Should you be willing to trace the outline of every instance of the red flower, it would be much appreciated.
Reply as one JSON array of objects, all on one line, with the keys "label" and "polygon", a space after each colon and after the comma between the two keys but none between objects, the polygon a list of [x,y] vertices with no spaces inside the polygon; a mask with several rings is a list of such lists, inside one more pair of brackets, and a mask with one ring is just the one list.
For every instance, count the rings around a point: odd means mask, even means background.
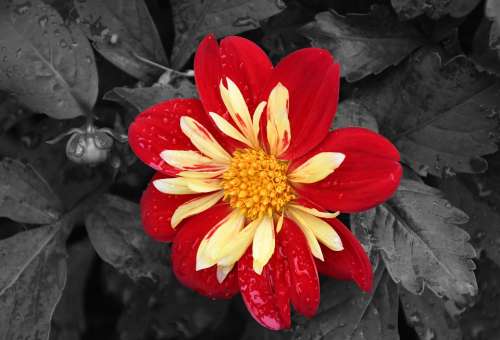
[{"label": "red flower", "polygon": [[271,330],[290,327],[290,302],[298,312],[310,317],[316,313],[320,296],[318,272],[340,279],[354,280],[362,290],[369,291],[372,285],[372,270],[368,257],[354,236],[336,217],[339,212],[356,212],[376,206],[391,196],[398,186],[402,171],[397,150],[391,143],[376,133],[360,128],[343,128],[329,133],[329,127],[337,108],[339,85],[339,67],[327,51],[315,48],[303,49],[288,55],[275,68],[261,49],[253,43],[240,37],[227,37],[218,45],[213,36],[208,36],[201,42],[195,57],[196,84],[201,99],[175,99],[160,103],[141,113],[130,127],[129,136],[131,147],[140,159],[158,171],[144,193],[141,201],[142,219],[146,232],[159,241],[173,241],[172,258],[174,273],[183,284],[204,295],[215,298],[229,298],[240,292],[249,311],[258,322]]}]

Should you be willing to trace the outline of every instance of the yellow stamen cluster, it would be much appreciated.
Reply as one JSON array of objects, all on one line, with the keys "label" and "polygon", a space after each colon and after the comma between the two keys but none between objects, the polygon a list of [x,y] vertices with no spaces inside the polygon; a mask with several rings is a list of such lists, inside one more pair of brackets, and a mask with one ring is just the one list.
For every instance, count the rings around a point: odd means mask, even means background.
[{"label": "yellow stamen cluster", "polygon": [[278,213],[281,214],[286,204],[291,200],[295,198],[293,191],[287,180],[287,171],[288,165],[286,161],[277,160],[275,156],[266,154],[263,150],[257,150],[249,149],[240,149],[235,151],[229,168],[223,175],[222,186],[224,190],[224,200],[230,204],[232,208],[239,208],[249,220],[253,220],[266,214]]}]

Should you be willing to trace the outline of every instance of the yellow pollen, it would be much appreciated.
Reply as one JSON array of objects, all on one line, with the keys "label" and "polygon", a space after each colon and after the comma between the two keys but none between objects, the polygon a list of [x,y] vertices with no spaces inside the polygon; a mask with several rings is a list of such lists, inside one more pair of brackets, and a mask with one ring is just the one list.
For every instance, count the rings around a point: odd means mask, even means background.
[{"label": "yellow pollen", "polygon": [[279,160],[273,155],[268,155],[262,150],[248,149],[240,149],[235,151],[229,168],[223,175],[222,186],[224,190],[224,200],[229,203],[232,208],[240,208],[247,218],[251,220],[257,219],[267,213],[271,214],[273,213],[282,214],[284,208],[287,203],[295,198],[293,191],[287,180],[287,176],[288,162]]}]

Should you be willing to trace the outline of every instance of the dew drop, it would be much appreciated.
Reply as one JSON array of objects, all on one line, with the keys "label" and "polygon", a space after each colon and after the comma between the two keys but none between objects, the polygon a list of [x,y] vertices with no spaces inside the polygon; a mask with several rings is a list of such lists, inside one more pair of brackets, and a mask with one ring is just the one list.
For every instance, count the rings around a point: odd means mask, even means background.
[{"label": "dew drop", "polygon": [[16,6],[15,11],[17,14],[22,15],[26,13],[28,13],[27,12],[31,6],[31,2],[27,2]]},{"label": "dew drop", "polygon": [[39,24],[41,28],[45,28],[46,25],[48,21],[48,17],[46,16],[42,16],[38,21]]},{"label": "dew drop", "polygon": [[61,48],[65,48],[69,45],[67,43],[63,38],[61,41],[60,39],[59,45]]}]

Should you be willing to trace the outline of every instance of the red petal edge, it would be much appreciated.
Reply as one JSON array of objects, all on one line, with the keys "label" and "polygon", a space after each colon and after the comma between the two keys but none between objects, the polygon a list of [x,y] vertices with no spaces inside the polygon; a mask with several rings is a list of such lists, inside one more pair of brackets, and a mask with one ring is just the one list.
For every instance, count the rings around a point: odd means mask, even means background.
[{"label": "red petal edge", "polygon": [[311,157],[320,152],[340,152],[345,154],[346,158],[339,168],[332,174],[323,180],[313,184],[294,184],[297,193],[312,202],[332,211],[355,212],[366,210],[384,202],[393,195],[399,185],[402,172],[402,168],[399,162],[400,158],[398,151],[392,143],[380,135],[367,129],[361,128],[341,128],[330,133],[319,146],[304,156],[292,163],[289,169],[291,171]]},{"label": "red petal edge", "polygon": [[182,227],[177,233],[173,242],[172,251],[172,261],[174,274],[181,283],[201,294],[211,298],[229,299],[239,291],[237,274],[236,270],[231,271],[221,284],[217,280],[215,266],[202,270],[196,272],[196,256],[199,244],[208,231],[215,225],[230,213],[230,207],[226,204],[221,203],[201,213],[190,218],[184,222]]},{"label": "red petal edge", "polygon": [[339,235],[342,241],[344,249],[336,252],[322,246],[322,250],[324,257],[324,262],[316,259],[316,264],[319,272],[325,275],[335,277],[333,278],[344,280],[353,280],[363,290],[368,292],[372,290],[373,279],[372,265],[366,253],[360,243],[347,227],[339,219],[328,219],[327,221],[336,231]]}]

